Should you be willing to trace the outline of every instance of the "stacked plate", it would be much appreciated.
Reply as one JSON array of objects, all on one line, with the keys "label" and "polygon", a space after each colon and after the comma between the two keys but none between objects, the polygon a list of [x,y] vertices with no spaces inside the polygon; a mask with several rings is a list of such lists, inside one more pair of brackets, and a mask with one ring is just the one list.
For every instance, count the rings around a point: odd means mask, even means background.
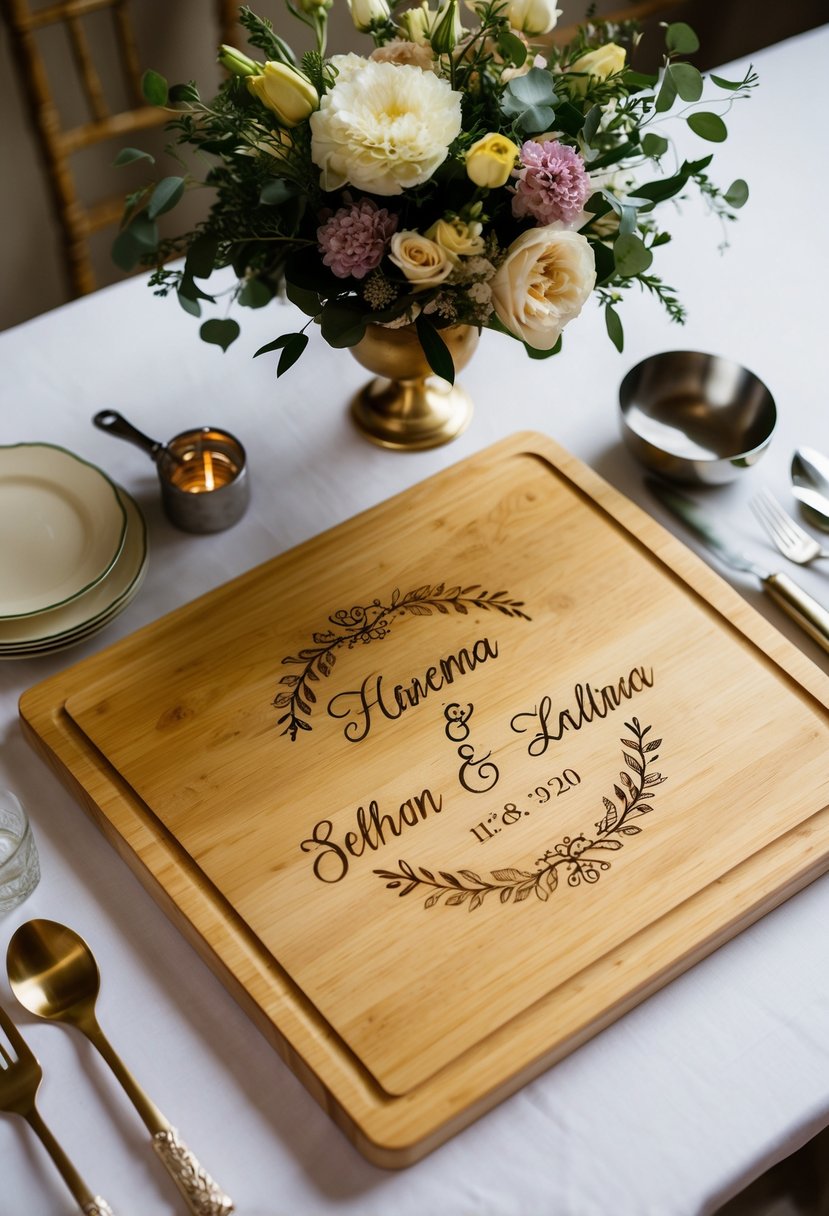
[{"label": "stacked plate", "polygon": [[93,465],[55,445],[34,443],[0,447],[0,659],[21,658],[53,652],[81,641],[100,631],[129,604],[143,581],[148,557],[146,525],[141,511],[131,496]]}]

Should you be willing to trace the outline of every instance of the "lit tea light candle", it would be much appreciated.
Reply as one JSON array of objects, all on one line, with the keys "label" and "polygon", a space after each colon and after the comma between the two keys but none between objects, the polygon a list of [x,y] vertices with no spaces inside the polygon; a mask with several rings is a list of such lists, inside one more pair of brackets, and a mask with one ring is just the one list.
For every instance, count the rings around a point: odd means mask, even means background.
[{"label": "lit tea light candle", "polygon": [[239,519],[246,509],[249,499],[245,452],[241,444],[229,433],[205,426],[199,430],[185,432],[171,440],[158,465],[166,514],[175,525],[191,532],[213,532],[229,527]]},{"label": "lit tea light candle", "polygon": [[207,449],[199,450],[193,449],[182,454],[180,463],[173,468],[170,473],[171,482],[186,492],[195,494],[214,491],[228,485],[238,476],[239,466],[223,451]]}]

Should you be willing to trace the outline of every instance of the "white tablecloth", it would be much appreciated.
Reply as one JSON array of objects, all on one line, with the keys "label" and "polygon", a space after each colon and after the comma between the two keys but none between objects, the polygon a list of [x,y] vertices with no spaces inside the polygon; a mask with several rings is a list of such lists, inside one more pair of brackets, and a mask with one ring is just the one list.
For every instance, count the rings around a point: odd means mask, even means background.
[{"label": "white tablecloth", "polygon": [[[449,1216],[687,1216],[708,1211],[829,1122],[829,877],[817,881],[419,1164],[399,1174],[367,1165],[300,1085],[25,741],[17,721],[17,698],[26,687],[235,575],[517,429],[546,431],[652,512],[638,470],[618,441],[617,389],[624,372],[644,355],[673,347],[721,352],[749,366],[767,382],[779,404],[780,422],[771,450],[745,481],[706,495],[759,559],[773,560],[746,503],[762,484],[786,497],[790,454],[798,442],[829,451],[825,286],[827,265],[821,232],[829,181],[821,107],[811,98],[829,57],[829,26],[756,55],[761,88],[727,118],[732,135],[714,159],[719,183],[746,176],[753,194],[722,255],[720,223],[693,202],[679,204],[659,267],[690,310],[685,328],[670,325],[655,301],[634,292],[622,309],[628,342],[622,356],[614,350],[594,305],[566,331],[564,354],[544,364],[525,360],[510,340],[488,333],[463,379],[477,405],[473,423],[462,439],[428,454],[394,454],[370,447],[352,430],[344,405],[366,375],[346,353],[331,352],[319,338],[291,373],[277,382],[272,360],[250,358],[257,346],[291,327],[290,310],[244,311],[243,337],[226,355],[199,342],[196,324],[171,301],[156,301],[142,279],[130,281],[0,334],[0,442],[55,441],[99,464],[138,498],[148,518],[153,552],[140,596],[102,635],[62,655],[0,665],[0,784],[14,788],[30,810],[42,858],[43,882],[28,902],[0,922],[0,946],[31,915],[73,924],[93,945],[103,972],[100,1020],[135,1073],[246,1216],[423,1216],[424,1211]],[[88,1181],[123,1215],[164,1216],[184,1209],[146,1144],[144,1129],[101,1062],[79,1035],[19,1016],[45,1068],[40,1108]],[[248,446],[254,498],[249,513],[233,530],[206,538],[177,533],[162,516],[153,464],[137,450],[92,429],[91,415],[113,407],[162,440],[191,425],[224,425]],[[0,1117],[0,1213],[53,1216],[73,1209],[62,1183],[21,1120]],[[734,583],[825,671],[829,660],[744,578]],[[826,567],[798,572],[799,581],[829,605]],[[3,979],[0,1000],[14,1009]]]}]

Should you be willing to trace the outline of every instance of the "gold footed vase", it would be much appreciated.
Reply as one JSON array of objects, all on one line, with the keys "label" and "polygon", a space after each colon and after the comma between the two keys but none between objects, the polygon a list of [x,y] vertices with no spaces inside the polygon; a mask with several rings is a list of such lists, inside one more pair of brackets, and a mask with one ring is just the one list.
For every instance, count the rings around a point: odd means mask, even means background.
[{"label": "gold footed vase", "polygon": [[[445,444],[463,432],[471,420],[473,405],[467,393],[457,382],[453,385],[434,376],[425,357],[414,324],[392,329],[379,325],[369,325],[363,339],[350,350],[355,359],[377,376],[351,402],[351,413],[356,426],[367,439],[383,447],[401,450],[421,450]],[[478,344],[479,332],[474,326],[456,325],[440,330],[441,336],[451,352],[456,372],[467,364]]]}]

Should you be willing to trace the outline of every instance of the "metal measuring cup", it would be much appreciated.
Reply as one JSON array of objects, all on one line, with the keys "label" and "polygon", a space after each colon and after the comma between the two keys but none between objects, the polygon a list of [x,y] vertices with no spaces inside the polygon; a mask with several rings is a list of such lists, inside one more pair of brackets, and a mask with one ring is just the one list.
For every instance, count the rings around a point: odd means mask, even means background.
[{"label": "metal measuring cup", "polygon": [[93,418],[94,425],[105,432],[134,444],[149,454],[156,465],[165,513],[174,526],[192,533],[210,533],[229,528],[242,517],[249,503],[250,489],[244,448],[236,438],[226,431],[207,426],[181,432],[165,444],[146,436],[115,410],[101,410]]}]

